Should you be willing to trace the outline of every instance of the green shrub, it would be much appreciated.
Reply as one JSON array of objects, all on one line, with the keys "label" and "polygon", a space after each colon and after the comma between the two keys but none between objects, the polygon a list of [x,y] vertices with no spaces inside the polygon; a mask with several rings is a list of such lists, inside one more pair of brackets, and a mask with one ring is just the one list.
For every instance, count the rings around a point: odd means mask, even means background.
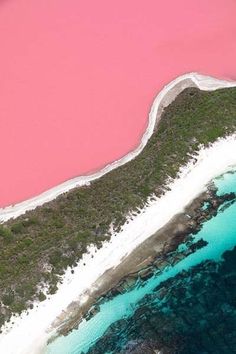
[{"label": "green shrub", "polygon": [[22,301],[18,301],[20,302],[16,302],[11,305],[11,310],[13,313],[17,313],[19,314],[26,309],[26,306],[24,302]]},{"label": "green shrub", "polygon": [[10,290],[8,290],[8,292],[4,294],[3,293],[2,300],[2,301],[5,306],[9,306],[13,304],[15,297],[14,291]]},{"label": "green shrub", "polygon": [[3,225],[0,225],[0,237],[1,237],[6,240],[9,241],[10,241],[14,238],[13,237],[11,230],[7,227]]},{"label": "green shrub", "polygon": [[46,298],[45,294],[44,293],[40,291],[39,295],[38,293],[38,298],[40,302],[44,301]]},{"label": "green shrub", "polygon": [[23,222],[18,222],[14,224],[11,226],[11,231],[16,234],[22,233],[24,229],[24,227]]}]

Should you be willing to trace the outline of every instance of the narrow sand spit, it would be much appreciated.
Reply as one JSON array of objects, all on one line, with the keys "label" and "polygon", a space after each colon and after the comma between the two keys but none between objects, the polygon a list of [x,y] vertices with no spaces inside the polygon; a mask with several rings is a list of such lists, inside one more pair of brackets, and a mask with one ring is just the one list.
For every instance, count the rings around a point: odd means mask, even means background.
[{"label": "narrow sand spit", "polygon": [[[208,182],[213,178],[229,170],[236,165],[236,135],[232,135],[224,139],[220,139],[209,148],[201,149],[196,159],[192,160],[182,168],[177,179],[169,184],[170,189],[163,197],[150,201],[141,213],[129,220],[118,235],[113,234],[110,241],[105,243],[101,249],[96,250],[92,246],[74,269],[74,274],[68,269],[65,275],[57,293],[41,303],[27,314],[12,319],[13,324],[6,326],[0,336],[0,352],[6,354],[29,354],[42,353],[48,339],[56,333],[56,328],[52,327],[52,323],[65,312],[68,306],[74,301],[84,302],[89,295],[89,290],[97,286],[96,281],[107,270],[118,265],[124,257],[131,253],[136,247],[162,227],[174,216],[178,213],[204,190]],[[196,86],[204,90],[236,86],[236,83],[226,82],[195,74],[187,74],[175,80],[163,89],[154,102],[150,115],[148,128],[142,139],[140,146],[133,152],[109,166],[92,177],[81,177],[85,183],[101,176],[110,170],[127,162],[136,156],[144,147],[153,132],[156,123],[159,119],[163,107],[172,101],[185,87]],[[32,205],[30,200],[14,207],[2,216],[2,220],[6,220],[10,217],[15,217],[23,213],[27,210],[54,198],[61,192],[61,186],[48,192],[49,196],[35,198]],[[77,179],[70,181],[74,186],[82,184]]]},{"label": "narrow sand spit", "polygon": [[137,156],[143,149],[147,143],[160,119],[163,108],[172,102],[178,94],[188,87],[197,87],[202,90],[211,91],[221,88],[232,87],[236,87],[236,82],[232,81],[220,80],[212,77],[201,75],[197,73],[189,73],[178,77],[163,88],[154,100],[149,116],[148,126],[144,134],[138,147],[120,159],[108,165],[101,170],[91,175],[85,176],[80,176],[69,180],[59,185],[54,187],[43,193],[35,197],[20,203],[0,209],[0,222],[4,222],[11,218],[15,218],[29,210],[35,209],[36,207],[41,205],[54,199],[61,194],[66,192],[76,187],[88,184],[92,181],[97,179],[114,169],[128,162]]}]

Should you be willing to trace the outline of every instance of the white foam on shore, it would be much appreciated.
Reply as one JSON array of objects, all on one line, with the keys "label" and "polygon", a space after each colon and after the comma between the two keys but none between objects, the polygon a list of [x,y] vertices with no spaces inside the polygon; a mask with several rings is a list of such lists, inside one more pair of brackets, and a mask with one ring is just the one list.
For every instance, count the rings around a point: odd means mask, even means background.
[{"label": "white foam on shore", "polygon": [[48,190],[37,196],[17,204],[5,207],[6,208],[0,208],[0,223],[8,220],[11,218],[15,218],[23,214],[28,210],[32,210],[41,205],[54,199],[60,195],[76,187],[88,184],[92,181],[97,179],[114,169],[128,162],[134,158],[143,150],[152,134],[155,126],[161,116],[162,109],[172,101],[181,91],[187,87],[195,86],[203,90],[212,91],[221,88],[236,86],[236,81],[231,81],[221,80],[196,73],[188,73],[178,77],[165,86],[156,97],[151,108],[149,116],[148,126],[144,134],[138,147],[120,159],[108,165],[101,170],[93,174],[86,176],[81,176],[71,179]]},{"label": "white foam on shore", "polygon": [[[19,317],[14,319],[14,324],[11,329],[5,327],[3,332],[0,336],[0,352],[6,354],[37,354],[42,352],[47,340],[55,332],[49,329],[54,320],[74,301],[84,301],[88,295],[88,290],[96,286],[96,280],[108,269],[117,266],[121,261],[123,257],[129,254],[140,244],[168,222],[171,218],[179,212],[204,190],[209,181],[236,166],[236,134],[215,142],[210,148],[201,149],[197,157],[181,169],[179,177],[169,184],[170,190],[162,197],[151,201],[141,212],[126,223],[119,234],[113,234],[110,241],[105,243],[96,253],[93,247],[89,251],[77,265],[73,275],[68,269],[57,293],[33,309]],[[197,80],[198,84],[205,89],[233,86],[233,84],[191,73],[191,80]],[[154,116],[158,109],[155,105],[159,105],[163,98],[163,91],[167,93],[179,83],[181,79],[179,78],[167,86],[157,97],[154,102],[150,116]],[[146,143],[153,130],[155,121],[153,121],[150,134],[146,132]],[[183,76],[188,79],[190,74]],[[138,152],[144,148],[143,144]],[[90,258],[93,253],[94,257]]]}]

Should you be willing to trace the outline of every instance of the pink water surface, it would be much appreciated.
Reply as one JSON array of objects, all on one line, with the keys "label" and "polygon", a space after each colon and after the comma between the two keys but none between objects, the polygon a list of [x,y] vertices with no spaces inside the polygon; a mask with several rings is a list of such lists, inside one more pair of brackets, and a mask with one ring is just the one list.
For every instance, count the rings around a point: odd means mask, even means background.
[{"label": "pink water surface", "polygon": [[195,71],[223,78],[236,79],[236,0],[230,0],[98,0],[0,0],[0,157],[1,161],[0,180],[0,206],[4,206],[27,199],[72,177],[89,173],[122,156],[137,146],[147,125],[148,113],[154,97],[163,86],[178,75],[191,71]]}]

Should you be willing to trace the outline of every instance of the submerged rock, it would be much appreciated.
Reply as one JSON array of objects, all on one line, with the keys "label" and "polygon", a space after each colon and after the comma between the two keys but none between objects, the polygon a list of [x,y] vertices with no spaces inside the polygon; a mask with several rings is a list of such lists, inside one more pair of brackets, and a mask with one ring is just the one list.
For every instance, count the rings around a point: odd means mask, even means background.
[{"label": "submerged rock", "polygon": [[170,279],[158,287],[150,294],[145,296],[141,301],[138,308],[130,318],[119,321],[112,325],[104,335],[89,352],[89,354],[153,354],[157,353],[170,354],[190,354],[211,353],[232,354],[236,352],[236,246],[234,250],[225,252],[222,262],[206,261],[184,272],[179,273],[176,277]]}]

